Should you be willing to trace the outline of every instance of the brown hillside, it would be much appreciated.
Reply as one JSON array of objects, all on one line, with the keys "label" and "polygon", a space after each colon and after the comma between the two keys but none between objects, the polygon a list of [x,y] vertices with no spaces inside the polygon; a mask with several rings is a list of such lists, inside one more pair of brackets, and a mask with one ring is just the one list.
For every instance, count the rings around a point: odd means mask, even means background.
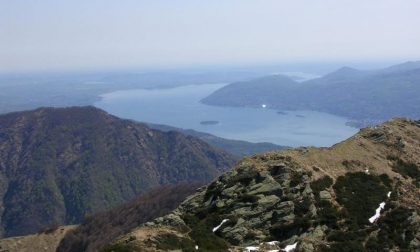
[{"label": "brown hillside", "polygon": [[55,252],[60,241],[65,235],[67,233],[75,228],[76,226],[73,225],[69,226],[62,226],[57,228],[57,229],[30,235],[26,236],[13,237],[0,240],[0,252],[5,252]]},{"label": "brown hillside", "polygon": [[46,226],[57,224],[68,224],[79,223],[85,215],[105,210],[125,202],[158,185],[188,181],[207,182],[228,169],[234,164],[235,160],[231,155],[196,138],[172,131],[167,132],[151,129],[143,124],[118,118],[94,107],[74,107],[70,108],[42,108],[37,110],[0,115],[0,236],[13,236],[34,233]]}]

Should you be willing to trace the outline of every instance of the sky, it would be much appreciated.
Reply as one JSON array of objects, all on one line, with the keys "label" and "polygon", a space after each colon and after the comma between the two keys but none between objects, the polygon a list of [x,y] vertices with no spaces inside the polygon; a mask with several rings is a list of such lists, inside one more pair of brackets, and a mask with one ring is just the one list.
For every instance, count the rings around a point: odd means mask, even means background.
[{"label": "sky", "polygon": [[243,64],[279,62],[304,62],[362,60],[420,60],[420,0],[221,0],[64,0],[0,0],[0,72],[78,69],[102,69],[121,68]]}]

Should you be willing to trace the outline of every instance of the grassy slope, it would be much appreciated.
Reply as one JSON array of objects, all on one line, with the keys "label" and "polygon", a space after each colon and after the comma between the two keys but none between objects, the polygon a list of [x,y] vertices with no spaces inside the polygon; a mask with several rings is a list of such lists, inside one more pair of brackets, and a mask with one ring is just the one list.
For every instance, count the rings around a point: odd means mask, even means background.
[{"label": "grassy slope", "polygon": [[32,252],[36,251],[51,252],[55,252],[62,238],[70,231],[76,228],[75,224],[70,226],[63,226],[59,227],[55,230],[45,233],[39,233],[26,236],[8,238],[0,240],[0,247],[1,251],[18,252]]}]

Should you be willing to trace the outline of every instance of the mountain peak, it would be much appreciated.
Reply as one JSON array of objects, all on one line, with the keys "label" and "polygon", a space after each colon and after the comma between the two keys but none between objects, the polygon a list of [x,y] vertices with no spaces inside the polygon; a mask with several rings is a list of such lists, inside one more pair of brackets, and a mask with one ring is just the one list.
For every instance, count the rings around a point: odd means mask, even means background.
[{"label": "mountain peak", "polygon": [[348,66],[345,66],[340,68],[335,72],[353,72],[360,71],[356,69]]},{"label": "mountain peak", "polygon": [[407,62],[400,64],[394,65],[384,69],[381,71],[388,73],[400,72],[413,70],[416,69],[420,69],[420,61],[407,61]]},{"label": "mountain peak", "polygon": [[362,71],[359,70],[354,68],[345,66],[346,67],[342,67],[335,71],[324,76],[323,78],[340,78],[353,77],[356,75],[360,74]]},{"label": "mountain peak", "polygon": [[265,85],[294,85],[299,83],[287,76],[282,74],[273,74],[271,75],[265,76],[245,82],[238,82],[242,85],[246,86],[250,86],[256,83],[260,86]]},{"label": "mountain peak", "polygon": [[13,236],[31,233],[53,223],[66,224],[79,223],[86,214],[107,209],[130,199],[154,186],[185,181],[209,181],[232,166],[235,160],[231,155],[196,138],[172,131],[164,132],[148,128],[146,125],[127,120],[120,119],[94,107],[72,107],[70,108],[42,108],[30,111],[11,113],[0,116],[0,179],[3,185],[0,189],[0,197],[4,200],[0,201],[0,222],[4,236]]}]

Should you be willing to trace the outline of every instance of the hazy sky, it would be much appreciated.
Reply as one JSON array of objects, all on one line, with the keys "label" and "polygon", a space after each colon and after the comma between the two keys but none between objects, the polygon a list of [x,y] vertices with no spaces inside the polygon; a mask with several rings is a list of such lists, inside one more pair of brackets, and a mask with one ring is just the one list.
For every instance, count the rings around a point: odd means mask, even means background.
[{"label": "hazy sky", "polygon": [[143,67],[219,64],[238,64],[301,61],[342,60],[374,60],[389,59],[420,60],[420,0],[236,0],[97,0],[0,0],[0,71],[50,70],[63,69]]}]

